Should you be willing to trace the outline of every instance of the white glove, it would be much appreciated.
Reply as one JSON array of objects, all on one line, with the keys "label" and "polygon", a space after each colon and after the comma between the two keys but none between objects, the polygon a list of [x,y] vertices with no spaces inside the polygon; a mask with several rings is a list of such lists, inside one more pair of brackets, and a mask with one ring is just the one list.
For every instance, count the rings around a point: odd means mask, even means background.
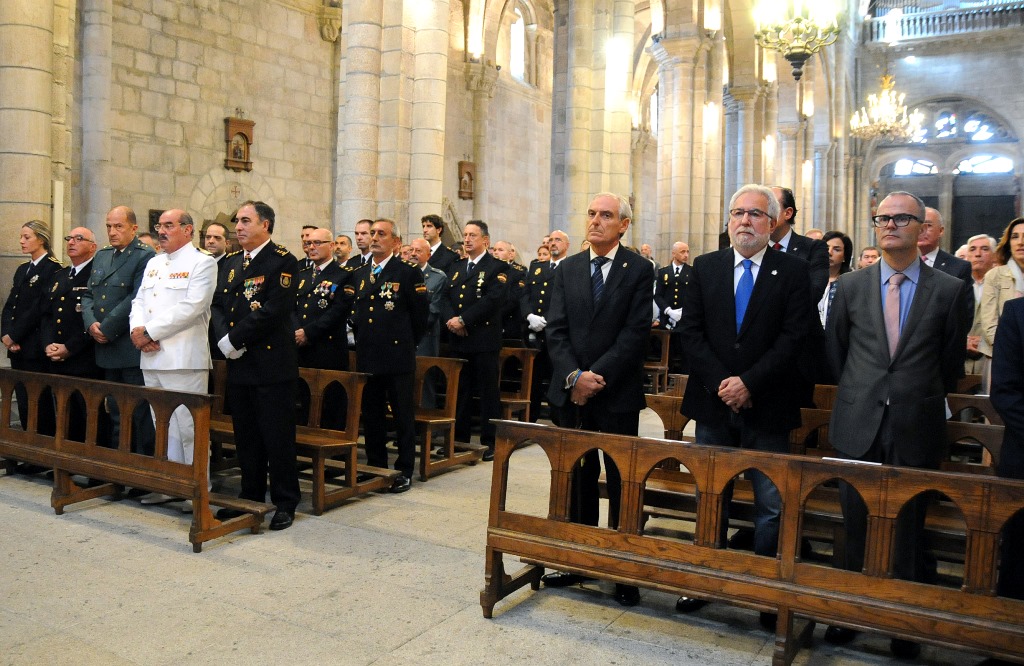
[{"label": "white glove", "polygon": [[242,350],[236,350],[231,343],[227,334],[218,341],[218,347],[225,357],[233,360],[241,357],[245,351],[244,347]]},{"label": "white glove", "polygon": [[531,331],[538,332],[542,331],[547,326],[547,322],[545,317],[537,315],[531,313],[527,315],[528,327]]},{"label": "white glove", "polygon": [[681,308],[666,308],[665,313],[673,325],[677,323],[681,318],[682,311]]}]

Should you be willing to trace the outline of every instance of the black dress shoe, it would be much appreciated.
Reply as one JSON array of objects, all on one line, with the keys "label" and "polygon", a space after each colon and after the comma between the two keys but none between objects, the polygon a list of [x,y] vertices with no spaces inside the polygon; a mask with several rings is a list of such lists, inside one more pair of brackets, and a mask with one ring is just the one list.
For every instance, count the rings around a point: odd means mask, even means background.
[{"label": "black dress shoe", "polygon": [[482,461],[488,462],[494,460],[494,452],[493,448],[489,448],[482,454]]},{"label": "black dress shoe", "polygon": [[403,474],[396,477],[389,491],[390,493],[395,494],[406,492],[410,489],[412,484],[411,479]]},{"label": "black dress shoe", "polygon": [[902,659],[914,659],[919,656],[921,649],[920,643],[900,638],[892,638],[890,644],[890,650],[895,657]]},{"label": "black dress shoe", "polygon": [[827,627],[824,636],[824,640],[829,643],[835,645],[844,645],[850,642],[857,636],[858,632],[855,630],[839,626],[831,625]]},{"label": "black dress shoe", "polygon": [[631,607],[637,605],[640,600],[640,596],[639,589],[635,586],[620,584],[616,584],[614,598],[621,606]]},{"label": "black dress shoe", "polygon": [[566,587],[593,580],[593,578],[567,572],[553,572],[553,573],[542,575],[541,580],[546,587]]},{"label": "black dress shoe", "polygon": [[228,508],[222,508],[217,511],[216,516],[217,520],[227,520],[239,517],[245,515],[245,512],[239,510]]},{"label": "black dress shoe", "polygon": [[703,607],[708,603],[706,600],[682,596],[677,601],[675,605],[677,612],[688,613],[695,611]]},{"label": "black dress shoe", "polygon": [[276,531],[287,529],[293,524],[294,516],[294,512],[281,509],[278,509],[275,513],[270,522],[269,529]]},{"label": "black dress shoe", "polygon": [[356,478],[356,482],[361,484],[372,480],[378,476],[368,472],[358,472]]}]

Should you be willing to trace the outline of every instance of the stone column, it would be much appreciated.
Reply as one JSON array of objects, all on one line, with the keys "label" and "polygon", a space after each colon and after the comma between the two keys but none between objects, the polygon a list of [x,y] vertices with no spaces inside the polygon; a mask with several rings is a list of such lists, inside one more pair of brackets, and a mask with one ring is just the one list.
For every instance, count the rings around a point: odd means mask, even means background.
[{"label": "stone column", "polygon": [[[733,193],[739,188],[738,177],[738,106],[731,93],[727,92],[723,96],[723,105],[724,109],[723,120],[725,127],[722,150],[723,156],[723,196],[724,200],[723,211]],[[720,224],[718,230],[719,234],[725,226]]]},{"label": "stone column", "polygon": [[631,181],[631,140],[632,118],[630,103],[632,97],[634,28],[634,0],[614,0],[610,36],[616,43],[625,45],[625,54],[615,54],[615,59],[627,54],[624,62],[608,62],[607,53],[604,59],[605,85],[605,116],[604,120],[606,151],[606,165],[603,171],[608,181],[600,188],[629,198],[637,181]]},{"label": "stone column", "polygon": [[942,249],[951,252],[957,250],[954,246],[951,250],[952,229],[951,229],[954,192],[955,175],[951,173],[942,173],[940,176],[941,187],[938,198],[938,209],[941,215],[945,226],[951,233],[945,233],[940,240],[940,245]]},{"label": "stone column", "polygon": [[705,104],[714,104],[712,117],[702,118],[703,140],[705,155],[704,181],[702,189],[704,198],[703,247],[708,250],[717,248],[717,238],[722,229],[724,208],[723,199],[723,127],[724,123],[723,62],[725,55],[724,35],[720,30],[717,36],[711,43],[708,53],[708,80]]},{"label": "stone column", "polygon": [[737,118],[737,178],[739,186],[753,182],[755,177],[755,151],[754,142],[758,140],[755,137],[757,89],[753,87],[734,87],[731,92],[738,109]]},{"label": "stone column", "polygon": [[796,189],[799,179],[799,156],[797,152],[797,137],[799,130],[799,124],[790,122],[778,125],[778,156],[776,162],[778,166],[775,175],[777,184]]},{"label": "stone column", "polygon": [[631,150],[630,175],[633,186],[633,201],[632,205],[634,217],[631,227],[634,243],[642,242],[652,237],[651,231],[658,226],[649,209],[653,209],[643,195],[643,190],[640,186],[644,181],[643,175],[646,150],[650,143],[651,135],[649,128],[638,128],[631,131]]},{"label": "stone column", "polygon": [[[497,69],[492,65],[479,62],[470,62],[465,65],[466,88],[472,92],[473,108],[473,157],[476,167],[476,181],[474,187],[473,210],[473,219],[487,220],[489,198],[493,183],[488,182],[487,169],[488,148],[487,131],[490,101],[494,93],[498,75]],[[494,188],[500,192],[500,187]]]},{"label": "stone column", "polygon": [[345,105],[341,120],[343,153],[339,157],[339,177],[336,187],[336,201],[340,201],[340,217],[335,221],[339,229],[351,229],[358,220],[377,217],[377,182],[379,167],[380,86],[381,66],[382,4],[377,2],[357,2],[350,5],[346,13],[347,29],[344,33],[345,45],[343,55],[347,74],[342,95]]},{"label": "stone column", "polygon": [[413,236],[419,229],[422,216],[437,210],[443,196],[448,57],[449,3],[445,0],[436,0],[423,9],[415,35],[416,76],[414,84],[414,98],[412,112],[412,151],[410,169],[410,184],[408,226]]},{"label": "stone column", "polygon": [[0,126],[6,129],[0,133],[0,217],[4,231],[0,245],[4,263],[0,272],[0,289],[7,290],[14,267],[24,259],[19,251],[18,230],[23,223],[31,219],[51,220],[53,169],[52,159],[54,84],[54,5],[51,1],[29,0],[3,0],[0,5]]},{"label": "stone column", "polygon": [[764,106],[765,110],[763,134],[761,140],[767,142],[765,147],[767,151],[767,143],[771,142],[773,149],[773,153],[767,154],[762,150],[762,161],[763,171],[760,182],[771,184],[776,183],[779,153],[778,138],[778,100],[779,94],[777,82],[765,83],[763,91]]},{"label": "stone column", "polygon": [[82,0],[82,82],[81,123],[82,140],[81,159],[81,176],[82,208],[85,224],[100,237],[105,233],[105,215],[112,208],[110,180],[111,141],[110,134],[112,63],[112,0]]}]

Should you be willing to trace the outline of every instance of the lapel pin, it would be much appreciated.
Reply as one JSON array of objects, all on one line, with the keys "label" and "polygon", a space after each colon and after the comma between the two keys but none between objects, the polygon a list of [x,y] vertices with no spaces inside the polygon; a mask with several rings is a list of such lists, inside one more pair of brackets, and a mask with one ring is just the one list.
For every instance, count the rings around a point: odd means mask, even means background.
[{"label": "lapel pin", "polygon": [[775,275],[777,275],[777,270],[772,270],[771,274],[774,276]]}]

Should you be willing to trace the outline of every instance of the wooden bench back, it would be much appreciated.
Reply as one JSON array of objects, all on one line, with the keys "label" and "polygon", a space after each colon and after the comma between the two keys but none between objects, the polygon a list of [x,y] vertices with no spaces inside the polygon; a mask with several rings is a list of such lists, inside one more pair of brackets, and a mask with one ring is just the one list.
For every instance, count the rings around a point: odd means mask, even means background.
[{"label": "wooden bench back", "polygon": [[308,417],[305,424],[298,424],[320,429],[324,405],[324,395],[332,384],[338,384],[346,394],[345,431],[340,431],[349,442],[358,440],[362,392],[369,376],[368,374],[347,371],[307,368],[299,368],[300,380],[307,386],[310,400]]},{"label": "wooden bench back", "polygon": [[948,394],[946,399],[952,415],[951,419],[959,421],[974,421],[983,417],[990,424],[1003,426],[1004,422],[992,404],[989,396],[984,395],[962,394]]},{"label": "wooden bench back", "polygon": [[414,398],[416,404],[420,404],[422,398],[424,382],[428,372],[434,367],[443,374],[445,381],[444,404],[437,409],[418,408],[417,412],[435,413],[440,416],[454,419],[456,410],[460,372],[466,360],[457,358],[417,356],[416,363]]},{"label": "wooden bench back", "polygon": [[521,371],[517,389],[513,391],[501,390],[501,398],[506,399],[529,402],[532,382],[534,361],[538,353],[537,349],[502,347],[499,356],[499,384],[503,388],[507,386],[504,380],[506,379],[507,361],[513,358],[517,360]]},{"label": "wooden bench back", "polygon": [[[257,528],[263,514],[230,526],[214,519],[209,504],[208,477],[212,396],[65,376],[0,369],[0,455],[53,468],[55,472],[54,489],[50,504],[61,514],[65,505],[110,493],[108,488],[81,489],[70,481],[71,474],[79,474],[118,485],[134,487],[193,500],[194,510],[190,538],[197,553],[205,541],[244,527]],[[184,407],[190,414],[195,427],[194,461],[191,465],[167,460],[168,430],[171,415],[179,407]],[[155,453],[151,456],[131,452],[133,410],[146,402],[155,415]],[[120,416],[119,440],[110,448],[97,442],[101,412],[107,399],[116,401]],[[85,401],[87,418],[85,442],[67,439],[71,400],[77,392]],[[48,388],[56,405],[57,433],[53,436],[38,433],[39,401]],[[28,395],[27,431],[11,425],[15,387],[23,385]]]},{"label": "wooden bench back", "polygon": [[[1024,602],[995,596],[999,534],[1011,516],[1024,509],[1024,482],[972,475],[829,461],[815,458],[594,433],[503,421],[498,424],[488,527],[487,585],[480,598],[486,616],[498,599],[524,580],[505,577],[501,555],[506,552],[535,563],[620,582],[673,591],[779,613],[775,663],[788,663],[792,656],[792,617],[796,615],[882,631],[919,641],[944,643],[988,653],[1024,658]],[[953,589],[892,579],[895,522],[903,505],[921,493],[935,491],[946,496],[959,507],[966,523],[967,543],[963,588]],[[837,478],[852,483],[867,505],[869,517],[864,572],[848,572],[800,560],[801,520],[807,501],[820,486]],[[770,477],[782,496],[778,557],[770,558],[725,548],[718,542],[723,488],[739,474],[753,467]],[[693,543],[643,534],[643,493],[647,478],[667,459],[679,460],[692,474],[699,492]],[[615,530],[569,523],[573,470],[584,453],[597,447],[614,459],[623,477],[619,528]],[[543,518],[505,510],[512,452],[532,442],[540,446],[551,465],[548,516]]]}]

